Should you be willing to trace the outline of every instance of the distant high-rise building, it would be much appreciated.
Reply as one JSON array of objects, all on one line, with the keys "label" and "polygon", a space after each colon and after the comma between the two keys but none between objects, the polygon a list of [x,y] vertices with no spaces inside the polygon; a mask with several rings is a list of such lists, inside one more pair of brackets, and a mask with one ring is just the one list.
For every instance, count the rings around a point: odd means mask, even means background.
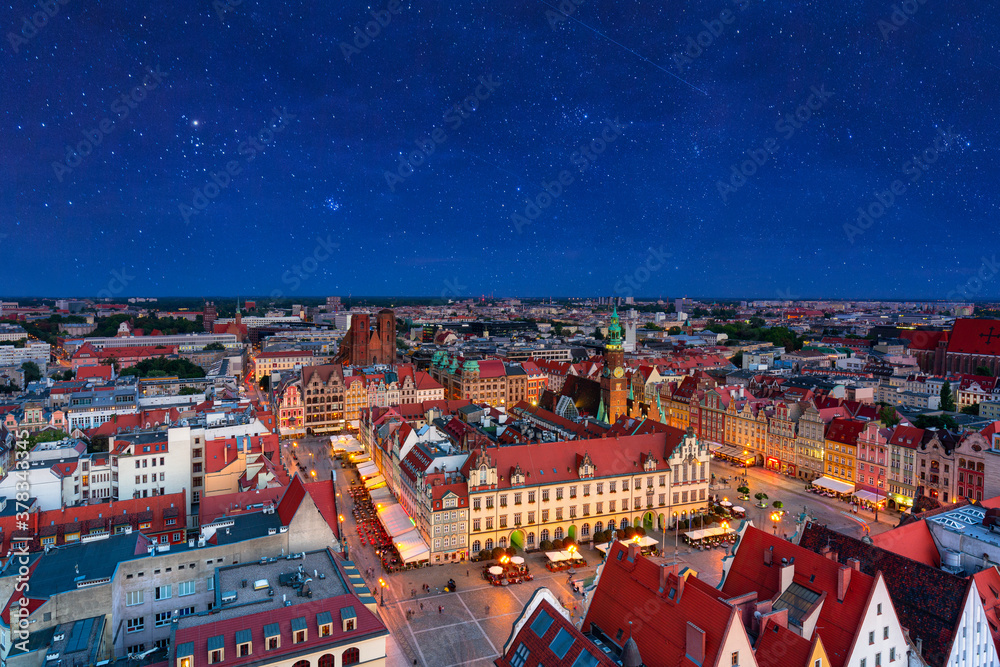
[{"label": "distant high-rise building", "polygon": [[206,332],[212,333],[214,329],[214,324],[217,318],[217,309],[214,302],[206,302],[205,305],[203,315],[203,320],[204,328]]},{"label": "distant high-rise building", "polygon": [[681,313],[685,312],[685,308],[693,304],[693,300],[686,298],[679,298],[675,300],[675,310],[677,313]]},{"label": "distant high-rise building", "polygon": [[339,312],[341,309],[341,298],[338,296],[328,296],[326,299],[326,308],[328,312]]}]

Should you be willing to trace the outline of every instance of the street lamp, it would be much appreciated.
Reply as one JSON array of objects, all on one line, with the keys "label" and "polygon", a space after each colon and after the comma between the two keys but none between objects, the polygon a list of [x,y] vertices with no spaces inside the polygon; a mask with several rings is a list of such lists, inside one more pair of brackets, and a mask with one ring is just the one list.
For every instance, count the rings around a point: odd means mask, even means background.
[{"label": "street lamp", "polygon": [[879,473],[877,480],[876,494],[876,498],[874,512],[874,519],[876,523],[878,520],[879,499],[880,495],[879,492],[882,486],[885,473],[884,469],[880,468]]},{"label": "street lamp", "polygon": [[344,533],[343,526],[345,519],[344,515],[340,514],[338,517],[340,530],[339,531],[342,552],[344,555],[345,559],[348,558],[347,545],[346,537]]},{"label": "street lamp", "polygon": [[679,522],[679,513],[675,511],[673,514],[675,525],[675,543],[674,554],[675,570],[675,574],[679,574],[678,553],[678,544]]},{"label": "street lamp", "polygon": [[772,521],[773,525],[773,532],[776,537],[778,523],[779,523],[782,517],[782,512],[776,511],[771,513],[770,517]]},{"label": "street lamp", "polygon": [[384,591],[387,586],[387,584],[384,578],[379,578],[378,583],[379,581],[381,591],[380,600],[380,606],[384,606]]}]

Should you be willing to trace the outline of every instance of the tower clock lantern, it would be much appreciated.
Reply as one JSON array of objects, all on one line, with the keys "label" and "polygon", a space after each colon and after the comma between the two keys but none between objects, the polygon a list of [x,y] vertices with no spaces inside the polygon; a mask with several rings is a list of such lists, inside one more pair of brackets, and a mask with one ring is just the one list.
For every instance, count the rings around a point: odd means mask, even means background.
[{"label": "tower clock lantern", "polygon": [[625,374],[624,354],[622,342],[622,330],[615,306],[610,325],[608,329],[608,338],[605,346],[604,359],[604,365],[601,381],[602,402],[605,408],[607,422],[612,425],[620,415],[627,414],[627,405],[628,389]]}]

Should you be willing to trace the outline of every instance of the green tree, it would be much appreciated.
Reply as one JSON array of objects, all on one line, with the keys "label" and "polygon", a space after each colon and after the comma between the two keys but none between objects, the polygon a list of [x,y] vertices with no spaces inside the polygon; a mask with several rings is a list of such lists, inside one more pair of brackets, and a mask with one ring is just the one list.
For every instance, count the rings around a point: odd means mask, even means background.
[{"label": "green tree", "polygon": [[978,403],[966,406],[961,408],[961,413],[974,416],[979,416],[979,404]]},{"label": "green tree", "polygon": [[730,362],[739,368],[742,368],[743,358],[743,353],[744,352],[740,351],[730,358]]},{"label": "green tree", "polygon": [[975,368],[974,374],[980,376],[989,377],[993,376],[992,372],[987,366],[981,365]]},{"label": "green tree", "polygon": [[259,382],[260,389],[265,392],[269,391],[270,387],[270,376],[265,374],[261,378]]},{"label": "green tree", "polygon": [[668,331],[668,335],[679,335],[682,333],[682,329],[678,326],[672,326]]},{"label": "green tree", "polygon": [[186,386],[187,387],[182,387],[178,393],[178,395],[184,396],[185,395],[194,395],[203,393],[202,391],[194,387]]},{"label": "green tree", "polygon": [[139,377],[167,377],[174,376],[185,379],[205,378],[205,370],[185,359],[172,359],[164,357],[156,357],[141,361],[133,366],[122,370],[120,375],[135,375]]},{"label": "green tree", "polygon": [[900,423],[901,419],[894,407],[887,405],[881,407],[879,414],[879,420],[888,428],[893,428]]},{"label": "green tree", "polygon": [[915,427],[923,429],[933,428],[953,430],[957,430],[957,422],[951,415],[936,415],[932,416],[924,415],[918,415],[913,422]]},{"label": "green tree", "polygon": [[31,361],[22,363],[21,368],[24,374],[24,379],[25,387],[28,383],[37,381],[41,379],[42,375],[37,363]]},{"label": "green tree", "polygon": [[597,340],[605,340],[605,336],[600,329],[596,329],[594,334],[594,338]]},{"label": "green tree", "polygon": [[204,346],[203,351],[224,351],[225,347],[222,343],[218,342],[214,342]]},{"label": "green tree", "polygon": [[951,389],[950,382],[945,380],[942,385],[940,392],[940,402],[939,406],[942,411],[950,412],[955,411],[955,404]]}]

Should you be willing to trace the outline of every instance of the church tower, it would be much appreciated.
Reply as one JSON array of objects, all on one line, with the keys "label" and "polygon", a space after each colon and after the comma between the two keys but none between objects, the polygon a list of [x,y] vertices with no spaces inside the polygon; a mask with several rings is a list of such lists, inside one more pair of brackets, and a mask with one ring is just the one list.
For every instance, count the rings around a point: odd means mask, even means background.
[{"label": "church tower", "polygon": [[608,339],[605,346],[604,363],[601,380],[601,394],[602,402],[605,412],[605,420],[608,424],[612,424],[622,415],[627,413],[627,405],[628,389],[625,371],[622,330],[615,306],[608,332]]}]

